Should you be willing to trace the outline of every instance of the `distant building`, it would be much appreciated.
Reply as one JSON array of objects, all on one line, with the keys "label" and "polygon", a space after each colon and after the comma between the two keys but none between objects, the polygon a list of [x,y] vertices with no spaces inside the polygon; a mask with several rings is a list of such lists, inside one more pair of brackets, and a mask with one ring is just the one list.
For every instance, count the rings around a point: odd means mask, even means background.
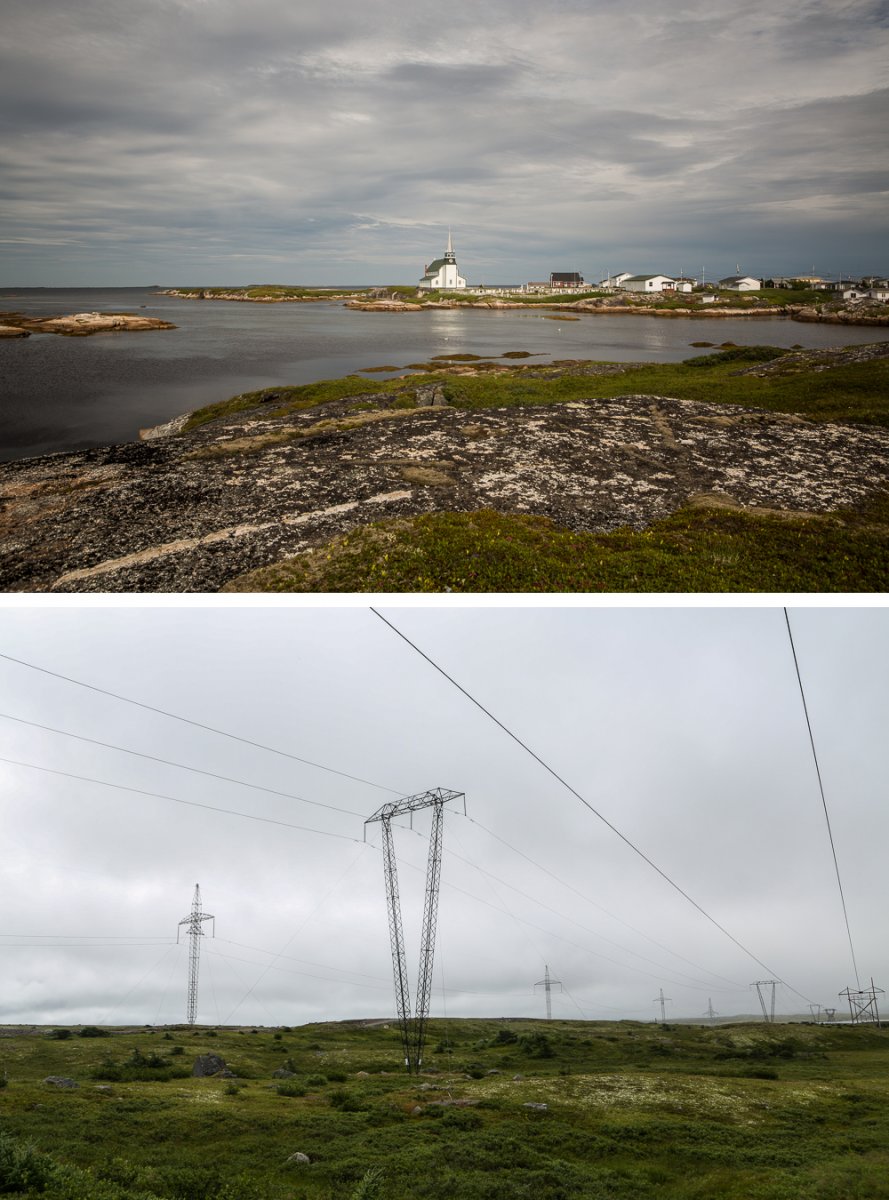
[{"label": "distant building", "polygon": [[563,273],[555,272],[550,275],[550,288],[554,290],[583,288],[584,284],[583,276],[579,273],[575,272]]},{"label": "distant building", "polygon": [[620,289],[634,292],[653,293],[672,289],[675,283],[674,278],[661,275],[646,276],[640,275],[625,277],[620,285]]},{"label": "distant building", "polygon": [[601,289],[615,289],[620,287],[623,282],[631,277],[630,272],[623,272],[612,275],[609,275],[598,283],[597,287]]},{"label": "distant building", "polygon": [[447,248],[443,257],[435,260],[425,268],[424,275],[418,284],[419,288],[429,290],[457,290],[466,288],[466,279],[459,275],[454,251],[453,251],[451,234],[449,229]]},{"label": "distant building", "polygon": [[743,276],[732,276],[719,280],[719,286],[721,289],[741,292],[744,291],[753,291],[760,290],[762,286],[762,281],[758,278]]},{"label": "distant building", "polygon": [[875,287],[868,290],[867,295],[869,299],[882,302],[889,302],[889,287]]},{"label": "distant building", "polygon": [[674,290],[678,292],[687,293],[691,293],[696,283],[696,279],[689,277],[677,277],[674,281]]}]

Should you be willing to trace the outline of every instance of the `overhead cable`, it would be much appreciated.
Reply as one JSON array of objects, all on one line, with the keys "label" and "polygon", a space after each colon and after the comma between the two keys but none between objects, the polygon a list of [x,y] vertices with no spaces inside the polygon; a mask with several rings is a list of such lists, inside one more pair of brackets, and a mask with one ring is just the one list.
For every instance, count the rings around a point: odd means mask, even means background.
[{"label": "overhead cable", "polygon": [[[369,610],[382,621],[409,646],[456,688],[477,708],[495,724],[579,801],[628,847],[701,914],[710,923],[756,963],[777,977],[776,973],[732,934],[619,829],[599,811],[539,755],[408,637],[371,605]],[[808,998],[785,981],[781,980],[792,992],[809,1002]]]},{"label": "overhead cable", "polygon": [[0,658],[89,690],[203,730],[291,760],[296,761],[377,789],[401,795],[401,791],[347,773],[323,764],[293,754],[214,727],[169,711],[85,682],[0,652]]},{"label": "overhead cable", "polygon": [[0,718],[12,721],[90,744],[205,776],[219,781],[231,783],[287,799],[356,817],[362,818],[363,814],[353,810],[348,810],[323,802],[309,799],[290,793],[183,764],[157,756],[108,743],[8,714],[0,712]]},{"label": "overhead cable", "polygon": [[246,819],[339,839],[361,844],[361,839],[333,832],[315,829],[280,820],[247,813],[149,791],[108,781],[93,778],[4,757],[0,757],[1,762],[79,781],[133,793],[139,795]]},{"label": "overhead cable", "polygon": [[849,919],[827,804],[826,797],[803,686],[787,608],[783,609],[798,684],[814,763],[823,810],[827,828],[845,925],[856,983],[859,991],[861,987]]}]

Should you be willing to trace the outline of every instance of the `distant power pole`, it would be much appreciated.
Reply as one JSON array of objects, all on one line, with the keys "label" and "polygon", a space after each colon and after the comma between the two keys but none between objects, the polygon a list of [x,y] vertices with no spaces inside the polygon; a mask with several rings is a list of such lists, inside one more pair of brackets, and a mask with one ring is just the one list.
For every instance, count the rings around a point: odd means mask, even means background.
[{"label": "distant power pole", "polygon": [[534,987],[543,986],[545,990],[546,1004],[546,1019],[551,1021],[551,991],[552,987],[557,987],[561,990],[563,986],[560,981],[554,980],[550,977],[548,965],[546,963],[544,980],[536,982]]},{"label": "distant power pole", "polygon": [[672,1003],[671,998],[665,997],[661,987],[659,990],[659,997],[654,1000],[653,1003],[659,1003],[661,1011],[661,1023],[666,1024],[665,1013],[665,1004],[668,1002]]},{"label": "distant power pole", "polygon": [[712,1002],[712,998],[708,998],[708,1006],[707,1015],[711,1022],[711,1023],[715,1023],[715,1019],[719,1014],[713,1009]]},{"label": "distant power pole", "polygon": [[809,1006],[811,1015],[812,1015],[816,1023],[820,1023],[821,1013],[821,1005],[817,1003],[810,1003]]},{"label": "distant power pole", "polygon": [[[764,1021],[773,1023],[775,1018],[775,989],[778,981],[774,980],[768,980],[764,981],[757,981],[751,986],[755,986],[757,991],[763,1013]],[[765,1001],[761,988],[771,986],[771,998],[770,1015],[767,1010]]]},{"label": "distant power pole", "polygon": [[180,921],[177,930],[177,945],[179,941],[179,932],[183,925],[187,925],[189,938],[189,966],[187,1008],[187,1022],[194,1025],[196,1018],[198,994],[198,978],[200,947],[200,940],[203,935],[202,923],[209,920],[213,922],[213,936],[215,936],[215,916],[201,911],[200,887],[196,883],[191,913]]}]

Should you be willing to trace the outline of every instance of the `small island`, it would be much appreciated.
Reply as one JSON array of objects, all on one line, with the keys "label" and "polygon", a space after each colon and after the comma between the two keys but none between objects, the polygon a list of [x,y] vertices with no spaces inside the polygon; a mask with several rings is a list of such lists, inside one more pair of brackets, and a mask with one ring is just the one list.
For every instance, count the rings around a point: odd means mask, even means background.
[{"label": "small island", "polygon": [[174,324],[157,318],[131,314],[89,312],[46,318],[25,316],[20,313],[0,313],[0,338],[25,338],[34,333],[50,333],[73,337],[82,337],[105,332],[124,331],[128,332],[177,328]]}]

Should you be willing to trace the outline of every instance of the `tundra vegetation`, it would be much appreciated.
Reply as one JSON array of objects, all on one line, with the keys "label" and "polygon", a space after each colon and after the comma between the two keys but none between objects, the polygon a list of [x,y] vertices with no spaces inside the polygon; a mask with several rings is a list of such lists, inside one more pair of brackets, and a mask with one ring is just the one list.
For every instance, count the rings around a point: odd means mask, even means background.
[{"label": "tundra vegetation", "polygon": [[[112,1028],[108,1038],[51,1036],[42,1028],[4,1028],[0,1041],[0,1195],[47,1200],[346,1200],[569,1200],[886,1200],[889,1192],[889,1035],[876,1027],[741,1023],[712,1026],[618,1022],[453,1019],[432,1022],[424,1073],[410,1078],[401,1068],[397,1030],[380,1021],[313,1024],[294,1029]],[[194,1078],[188,1070],[196,1057],[211,1052],[224,1058],[232,1075]]]},{"label": "tundra vegetation", "polygon": [[[567,530],[542,517],[487,512],[444,512],[378,523],[343,535],[312,551],[231,580],[226,591],[334,592],[393,591],[416,592],[760,592],[883,592],[889,581],[889,495],[877,491],[859,508],[827,514],[752,511],[739,508],[688,506],[642,530],[588,533]],[[486,360],[453,355],[447,370],[441,362],[415,363],[411,385],[440,384],[448,404],[466,410],[551,404],[575,400],[636,394],[732,404],[798,416],[810,421],[889,426],[889,357],[871,357],[838,365],[822,362],[829,352],[792,353],[770,346],[723,346],[674,364],[585,364],[508,365],[521,351]],[[278,390],[269,417],[355,396],[385,398],[391,409],[414,407],[403,377],[382,381],[356,376]],[[263,393],[249,393],[193,413],[186,430],[256,406]]]}]

